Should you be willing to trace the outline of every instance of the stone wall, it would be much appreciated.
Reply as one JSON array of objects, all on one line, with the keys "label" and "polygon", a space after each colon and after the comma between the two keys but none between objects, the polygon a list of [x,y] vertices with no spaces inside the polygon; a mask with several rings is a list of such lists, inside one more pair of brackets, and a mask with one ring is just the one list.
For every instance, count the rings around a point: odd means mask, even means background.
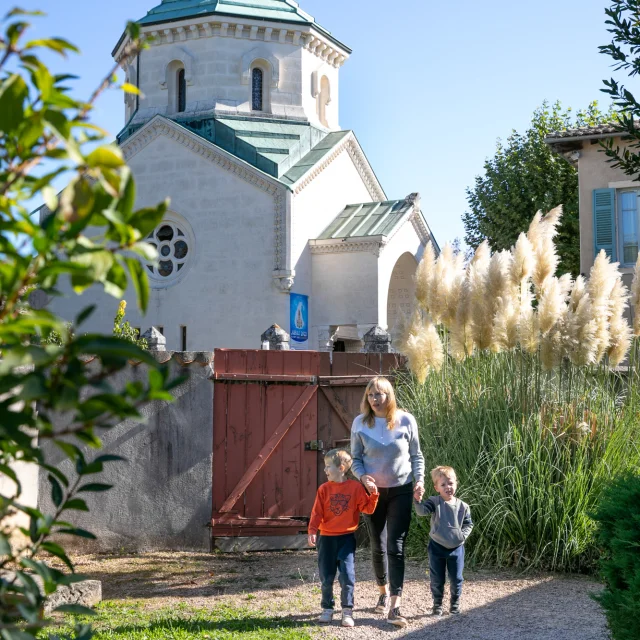
[{"label": "stone wall", "polygon": [[[210,547],[209,524],[211,515],[211,476],[213,417],[213,352],[188,353],[157,352],[156,358],[168,362],[173,376],[187,375],[189,379],[173,391],[175,403],[155,402],[145,408],[146,424],[126,421],[101,434],[104,446],[100,452],[84,450],[88,460],[102,453],[112,453],[126,458],[126,462],[109,463],[95,480],[115,485],[113,489],[104,493],[85,493],[90,513],[71,512],[67,515],[76,525],[90,530],[99,538],[95,541],[69,537],[65,542],[68,548],[83,551],[178,549],[208,551]],[[116,389],[131,381],[144,380],[148,377],[145,365],[131,366],[111,381]],[[53,511],[50,488],[45,474],[39,473],[39,506],[46,514]],[[48,460],[71,476],[71,465],[55,448],[44,445]],[[64,424],[64,417],[59,417],[58,425]]]},{"label": "stone wall", "polygon": [[[217,347],[234,348],[259,348],[259,337],[266,325],[272,321],[288,328],[289,299],[273,286],[276,212],[283,218],[284,188],[276,188],[266,179],[250,183],[237,174],[234,166],[221,167],[199,155],[190,148],[188,140],[178,141],[161,134],[129,159],[129,163],[136,179],[137,192],[136,207],[152,206],[163,198],[170,197],[172,214],[184,220],[183,229],[192,230],[195,240],[190,248],[182,279],[154,286],[151,291],[147,313],[144,317],[137,311],[135,292],[131,286],[123,297],[128,301],[126,320],[134,327],[162,326],[169,350],[181,350],[181,326],[187,327],[187,350],[199,351]],[[48,310],[70,321],[88,304],[96,304],[100,312],[92,315],[85,325],[87,332],[111,333],[118,300],[93,287],[78,297],[66,282],[59,287],[65,295],[52,300]]]}]

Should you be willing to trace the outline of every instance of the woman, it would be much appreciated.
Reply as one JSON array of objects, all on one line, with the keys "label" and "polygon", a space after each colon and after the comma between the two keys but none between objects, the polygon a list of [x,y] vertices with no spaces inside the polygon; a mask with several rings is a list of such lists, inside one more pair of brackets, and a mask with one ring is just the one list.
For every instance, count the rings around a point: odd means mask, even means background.
[{"label": "woman", "polygon": [[380,592],[376,612],[385,613],[389,605],[387,620],[397,627],[405,627],[408,621],[399,613],[404,577],[404,544],[410,525],[413,498],[421,500],[424,493],[424,460],[420,447],[416,421],[412,415],[398,409],[392,385],[385,377],[375,377],[367,386],[360,407],[362,413],[354,419],[351,434],[352,471],[369,491],[376,485],[380,493],[378,505],[374,513],[366,518],[371,544],[373,566]]}]

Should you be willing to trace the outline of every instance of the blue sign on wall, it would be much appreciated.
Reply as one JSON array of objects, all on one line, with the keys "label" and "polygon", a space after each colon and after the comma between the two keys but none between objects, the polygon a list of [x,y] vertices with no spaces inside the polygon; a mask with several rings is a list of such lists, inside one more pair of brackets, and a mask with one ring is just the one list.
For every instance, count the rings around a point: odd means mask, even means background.
[{"label": "blue sign on wall", "polygon": [[308,296],[299,294],[290,293],[290,333],[291,341],[297,343],[306,343],[308,340],[308,324],[309,320],[308,307]]}]

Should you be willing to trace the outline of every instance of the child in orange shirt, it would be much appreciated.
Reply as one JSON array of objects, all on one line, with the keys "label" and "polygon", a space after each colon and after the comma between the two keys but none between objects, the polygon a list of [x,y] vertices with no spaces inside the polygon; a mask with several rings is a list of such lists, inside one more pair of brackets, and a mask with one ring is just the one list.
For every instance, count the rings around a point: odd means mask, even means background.
[{"label": "child in orange shirt", "polygon": [[308,529],[308,541],[310,546],[317,546],[318,554],[319,574],[322,586],[322,610],[318,622],[331,623],[334,613],[333,583],[338,570],[341,589],[342,626],[354,627],[353,616],[355,574],[355,551],[356,547],[355,532],[358,526],[360,513],[371,514],[376,510],[379,494],[374,484],[371,496],[360,482],[346,478],[346,474],[351,466],[352,458],[346,450],[335,449],[325,454],[325,472],[329,481],[319,487],[313,508]]}]

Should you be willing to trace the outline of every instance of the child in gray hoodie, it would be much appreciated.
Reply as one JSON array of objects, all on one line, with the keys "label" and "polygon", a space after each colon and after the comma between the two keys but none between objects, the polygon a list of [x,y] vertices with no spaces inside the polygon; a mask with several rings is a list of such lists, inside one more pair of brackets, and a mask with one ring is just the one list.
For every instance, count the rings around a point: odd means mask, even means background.
[{"label": "child in gray hoodie", "polygon": [[453,468],[445,466],[439,466],[431,471],[431,477],[438,495],[423,499],[421,502],[414,502],[416,511],[419,516],[431,515],[430,539],[428,547],[430,583],[433,599],[433,615],[441,616],[443,611],[442,604],[444,594],[445,574],[448,569],[451,588],[451,597],[450,614],[460,614],[460,602],[463,580],[464,556],[464,544],[473,527],[469,506],[455,497],[457,486],[456,474]]}]

